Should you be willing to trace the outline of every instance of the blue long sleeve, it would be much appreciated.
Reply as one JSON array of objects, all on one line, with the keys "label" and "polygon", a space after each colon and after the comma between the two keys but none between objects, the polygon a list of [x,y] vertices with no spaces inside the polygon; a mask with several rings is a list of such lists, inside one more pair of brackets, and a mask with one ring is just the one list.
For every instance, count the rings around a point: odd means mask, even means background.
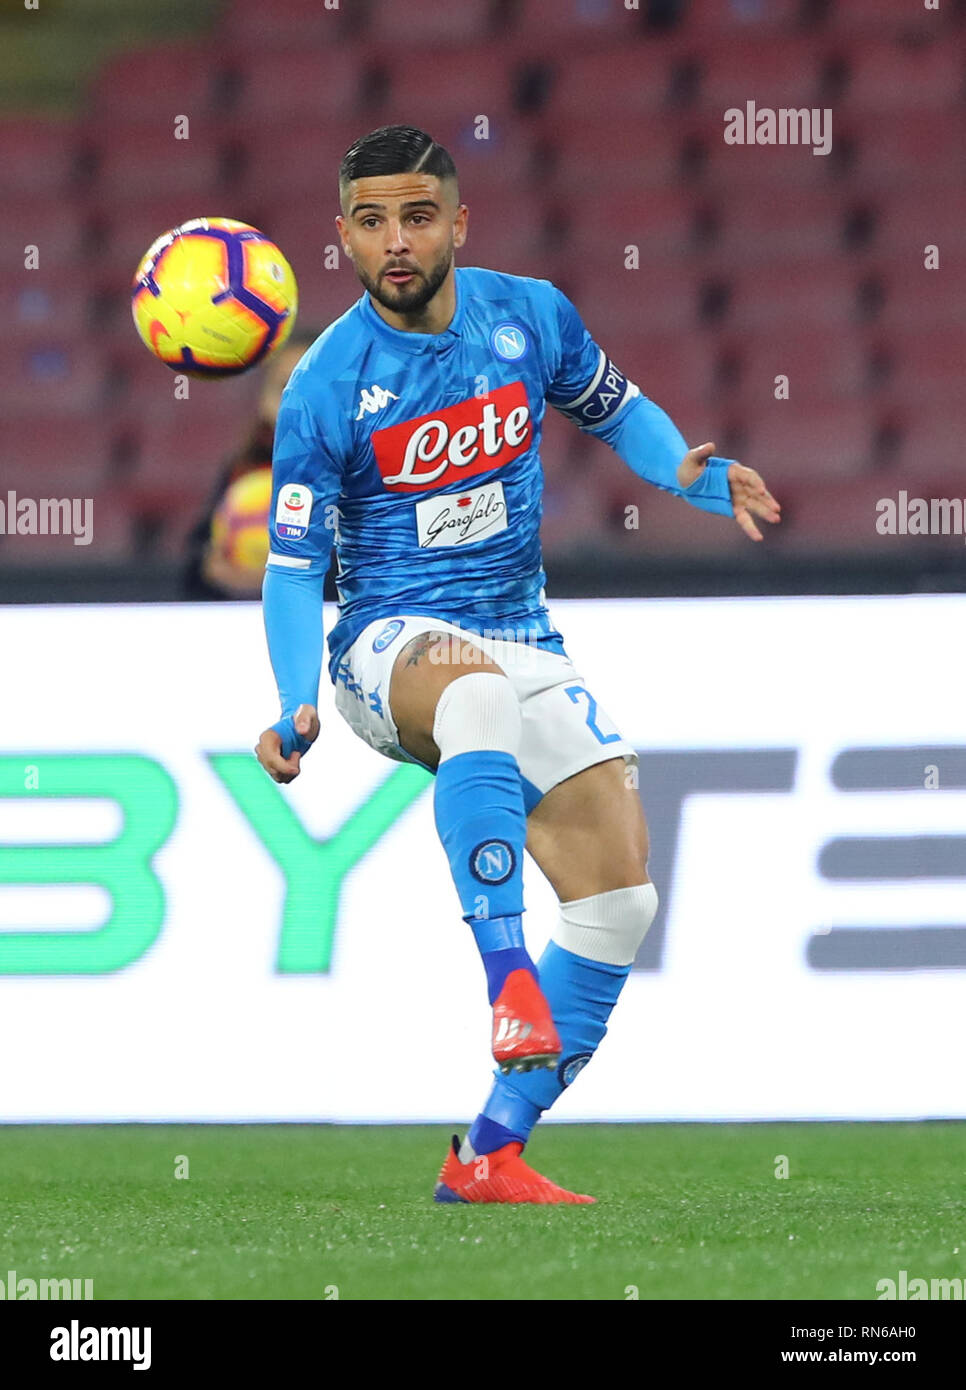
[{"label": "blue long sleeve", "polygon": [[304,570],[276,568],[270,565],[266,568],[262,590],[264,622],[270,658],[279,691],[282,719],[273,727],[282,735],[282,755],[288,757],[294,748],[304,754],[311,745],[294,730],[294,715],[301,703],[317,706],[323,653],[323,573],[309,573]]},{"label": "blue long sleeve", "polygon": [[677,479],[677,469],[690,448],[669,416],[653,401],[642,395],[636,395],[609,422],[588,431],[606,442],[639,477],[661,489],[683,498],[699,509],[731,517],[734,513],[726,472],[732,460],[711,456],[702,474],[686,489],[681,488]]}]

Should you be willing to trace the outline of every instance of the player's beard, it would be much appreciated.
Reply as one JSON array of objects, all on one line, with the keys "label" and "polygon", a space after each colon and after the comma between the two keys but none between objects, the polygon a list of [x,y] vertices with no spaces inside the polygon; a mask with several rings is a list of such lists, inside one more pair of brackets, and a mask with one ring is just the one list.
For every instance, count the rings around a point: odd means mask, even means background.
[{"label": "player's beard", "polygon": [[441,255],[436,264],[426,276],[420,271],[415,272],[415,284],[403,288],[391,286],[388,292],[384,289],[382,279],[374,280],[357,265],[356,269],[362,283],[371,296],[384,307],[398,314],[418,314],[433,298],[445,280],[452,266],[454,249],[451,243]]}]

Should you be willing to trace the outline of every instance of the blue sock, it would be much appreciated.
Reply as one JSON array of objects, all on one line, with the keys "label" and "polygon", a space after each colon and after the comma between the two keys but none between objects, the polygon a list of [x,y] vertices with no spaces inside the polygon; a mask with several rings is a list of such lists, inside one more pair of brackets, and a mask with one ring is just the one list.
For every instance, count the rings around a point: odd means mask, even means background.
[{"label": "blue sock", "polygon": [[523,926],[522,858],[526,836],[526,816],[518,764],[512,754],[491,750],[466,752],[442,761],[437,769],[434,796],[434,809],[437,832],[449,859],[451,871],[466,920],[471,925],[486,971],[489,1002],[494,1003],[510,971],[521,968],[537,973],[524,945]]},{"label": "blue sock", "polygon": [[514,915],[501,918],[471,922],[471,928],[482,958],[486,973],[489,1004],[493,1004],[501,991],[507,977],[512,971],[523,968],[537,978],[537,971],[525,947],[521,915]]},{"label": "blue sock", "polygon": [[493,750],[479,750],[458,754],[439,763],[434,788],[434,813],[437,832],[448,857],[452,874],[466,921],[475,921],[518,915],[523,911],[522,862],[526,833],[526,815],[518,762],[511,754]]},{"label": "blue sock", "polygon": [[541,1113],[552,1105],[590,1059],[606,1033],[608,1021],[631,967],[607,965],[574,954],[550,941],[539,962],[538,977],[562,1041],[562,1055],[556,1071],[542,1070],[505,1076],[498,1072],[489,1099],[466,1136],[476,1153],[486,1153],[514,1139],[526,1142]]}]

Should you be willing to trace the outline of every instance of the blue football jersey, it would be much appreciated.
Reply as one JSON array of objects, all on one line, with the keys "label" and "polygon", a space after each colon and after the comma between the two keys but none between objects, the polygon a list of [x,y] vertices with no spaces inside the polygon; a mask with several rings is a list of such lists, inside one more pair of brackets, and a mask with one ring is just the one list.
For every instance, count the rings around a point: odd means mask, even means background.
[{"label": "blue football jersey", "polygon": [[363,628],[377,617],[426,613],[475,630],[563,648],[546,611],[540,537],[542,474],[539,451],[545,404],[556,405],[585,429],[605,425],[639,394],[594,342],[571,303],[552,283],[473,267],[455,269],[456,310],[448,329],[436,335],[396,330],[375,311],[367,293],[323,332],[295,368],[282,397],[275,433],[269,567],[319,575],[327,571],[333,542],[337,549],[339,620],[329,636],[330,674]]}]

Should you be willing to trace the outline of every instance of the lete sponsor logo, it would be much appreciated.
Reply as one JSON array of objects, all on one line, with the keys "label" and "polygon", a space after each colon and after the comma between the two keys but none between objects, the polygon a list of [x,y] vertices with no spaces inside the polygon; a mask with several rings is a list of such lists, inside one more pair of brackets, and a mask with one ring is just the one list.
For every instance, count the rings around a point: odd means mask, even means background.
[{"label": "lete sponsor logo", "polygon": [[450,485],[460,487],[466,477],[499,468],[526,452],[532,442],[531,412],[522,380],[493,390],[486,399],[474,397],[436,412],[372,433],[373,450],[385,486],[391,491],[414,492]]}]

